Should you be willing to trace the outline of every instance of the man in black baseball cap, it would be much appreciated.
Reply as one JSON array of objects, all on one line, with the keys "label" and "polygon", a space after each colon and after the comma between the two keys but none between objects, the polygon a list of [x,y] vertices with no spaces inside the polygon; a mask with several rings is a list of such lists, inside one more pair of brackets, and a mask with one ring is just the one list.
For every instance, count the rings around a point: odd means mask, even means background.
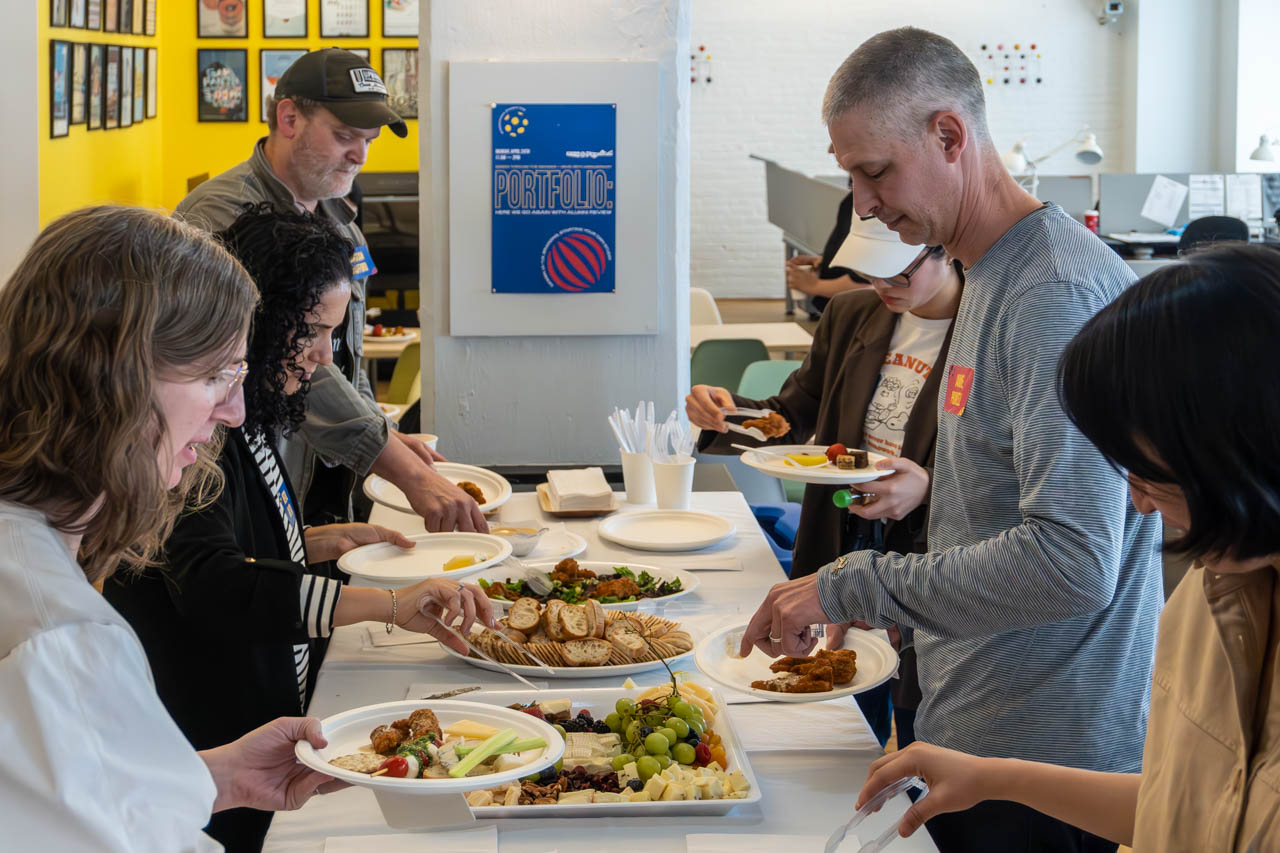
[{"label": "man in black baseball cap", "polygon": [[386,126],[398,137],[405,137],[408,131],[403,119],[387,106],[387,90],[381,78],[368,63],[355,54],[341,49],[331,48],[307,53],[292,63],[278,81],[275,90],[276,101],[298,97],[318,102],[344,123],[356,128],[371,129]]}]

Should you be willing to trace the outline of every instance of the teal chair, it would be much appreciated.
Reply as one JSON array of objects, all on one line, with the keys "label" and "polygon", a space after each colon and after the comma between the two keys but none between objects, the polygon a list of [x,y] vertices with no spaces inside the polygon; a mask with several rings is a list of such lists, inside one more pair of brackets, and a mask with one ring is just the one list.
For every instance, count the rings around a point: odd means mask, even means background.
[{"label": "teal chair", "polygon": [[[762,400],[775,395],[780,391],[785,381],[803,362],[798,360],[764,360],[748,365],[738,385],[738,394],[751,400]],[[805,484],[789,481],[781,481],[786,501],[801,502],[804,492]]]},{"label": "teal chair", "polygon": [[769,353],[763,342],[757,339],[714,339],[702,341],[692,353],[690,370],[691,385],[705,384],[732,389],[738,388],[744,372],[752,362],[769,360]]}]

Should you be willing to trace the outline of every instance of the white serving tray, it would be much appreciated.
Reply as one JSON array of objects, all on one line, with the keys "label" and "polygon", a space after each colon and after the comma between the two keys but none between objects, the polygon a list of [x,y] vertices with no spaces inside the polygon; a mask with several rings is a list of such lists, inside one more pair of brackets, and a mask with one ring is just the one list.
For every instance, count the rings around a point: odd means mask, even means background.
[{"label": "white serving tray", "polygon": [[[434,467],[437,473],[454,483],[470,481],[479,486],[487,500],[480,507],[481,511],[487,514],[497,510],[512,496],[512,488],[510,482],[500,474],[480,467],[450,462],[437,462]],[[363,489],[366,496],[378,503],[401,512],[415,513],[409,502],[400,488],[377,474],[370,474],[363,483]]]},{"label": "white serving tray", "polygon": [[[687,572],[672,568],[662,568],[619,560],[611,561],[578,561],[580,568],[590,569],[598,575],[612,574],[615,567],[625,565],[638,575],[644,570],[664,583],[678,578],[682,584],[681,592],[656,598],[646,598],[631,602],[601,603],[604,610],[633,611],[644,605],[672,602],[694,591],[701,584],[697,577]],[[514,566],[496,565],[478,574],[473,580],[483,579],[490,582],[522,577],[523,573]],[[556,562],[524,560],[526,566],[548,572],[555,567]],[[506,611],[510,605],[506,600],[489,598],[495,609]]]},{"label": "white serving tray", "polygon": [[[464,655],[442,643],[438,647],[447,654],[476,667],[494,672],[505,674],[509,671],[515,672],[528,678],[533,677],[540,679],[575,679],[605,677],[621,677],[663,668],[663,660],[658,660],[619,665],[591,666],[562,666],[551,663],[547,664],[554,670],[554,675],[535,665],[523,665],[505,664],[501,666],[481,658]],[[668,665],[673,665],[678,660],[693,654],[691,650],[665,659]],[[682,625],[682,629],[696,637],[694,630]]]},{"label": "white serving tray", "polygon": [[[738,806],[757,804],[761,798],[759,783],[750,765],[747,755],[735,732],[723,697],[712,687],[718,713],[713,728],[721,737],[730,766],[727,770],[740,770],[751,784],[751,790],[746,798],[709,800],[610,803],[566,805],[472,807],[476,819],[619,817],[642,817],[665,816],[675,817],[725,815]],[[648,688],[565,688],[540,690],[481,691],[464,696],[465,701],[499,705],[569,698],[573,701],[573,715],[582,707],[588,708],[597,719],[603,719],[605,712],[613,710],[618,698],[635,697]]]}]

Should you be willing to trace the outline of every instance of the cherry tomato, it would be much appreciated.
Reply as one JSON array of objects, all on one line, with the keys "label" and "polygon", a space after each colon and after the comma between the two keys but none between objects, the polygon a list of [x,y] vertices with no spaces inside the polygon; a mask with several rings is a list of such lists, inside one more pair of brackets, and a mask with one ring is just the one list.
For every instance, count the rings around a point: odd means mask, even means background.
[{"label": "cherry tomato", "polygon": [[374,324],[371,334],[376,337],[383,335],[384,331],[384,327],[380,324]]},{"label": "cherry tomato", "polygon": [[404,756],[393,756],[382,763],[378,769],[387,771],[384,775],[397,778],[403,778],[408,774],[409,764],[407,760]]},{"label": "cherry tomato", "polygon": [[834,464],[837,456],[842,455],[848,455],[847,447],[843,444],[838,442],[829,446],[826,451],[827,460],[833,464]]}]

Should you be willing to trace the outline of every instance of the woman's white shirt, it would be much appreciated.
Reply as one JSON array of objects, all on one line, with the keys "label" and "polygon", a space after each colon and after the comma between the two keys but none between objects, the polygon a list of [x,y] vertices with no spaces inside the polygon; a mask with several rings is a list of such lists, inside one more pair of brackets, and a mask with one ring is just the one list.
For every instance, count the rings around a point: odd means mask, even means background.
[{"label": "woman's white shirt", "polygon": [[61,537],[38,511],[0,501],[0,847],[17,850],[82,851],[218,851],[223,848],[200,830],[209,820],[216,790],[208,769],[165,710],[155,692],[144,651],[132,629],[87,581]]}]

